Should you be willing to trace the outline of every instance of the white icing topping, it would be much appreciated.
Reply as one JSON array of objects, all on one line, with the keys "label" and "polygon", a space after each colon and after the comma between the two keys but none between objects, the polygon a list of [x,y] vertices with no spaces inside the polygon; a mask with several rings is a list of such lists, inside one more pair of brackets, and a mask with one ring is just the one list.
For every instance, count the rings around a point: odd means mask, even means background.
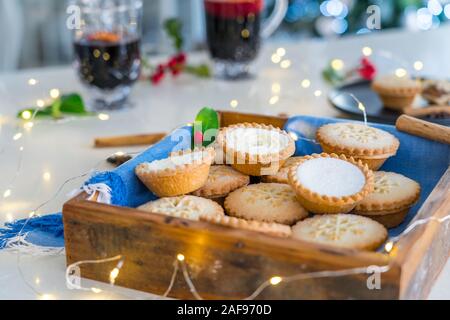
[{"label": "white icing topping", "polygon": [[180,166],[191,164],[198,164],[202,163],[205,159],[210,158],[208,151],[197,151],[190,153],[181,155],[167,158],[162,160],[158,160],[151,163],[144,164],[146,170],[151,171],[158,171],[168,169],[174,169]]},{"label": "white icing topping", "polygon": [[321,195],[336,197],[350,196],[356,194],[362,190],[366,181],[364,174],[358,167],[346,161],[330,158],[318,158],[307,161],[299,166],[297,173],[297,180],[306,188]]},{"label": "white icing topping", "polygon": [[229,130],[226,135],[226,142],[229,147],[239,152],[246,153],[253,155],[259,155],[276,154],[288,147],[290,141],[288,136],[277,131],[259,128],[234,128],[236,129]]}]

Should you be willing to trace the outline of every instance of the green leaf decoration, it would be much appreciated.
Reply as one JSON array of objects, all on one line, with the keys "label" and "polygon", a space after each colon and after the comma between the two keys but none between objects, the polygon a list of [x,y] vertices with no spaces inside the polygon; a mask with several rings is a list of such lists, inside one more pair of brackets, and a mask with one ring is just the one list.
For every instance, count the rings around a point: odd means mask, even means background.
[{"label": "green leaf decoration", "polygon": [[188,65],[185,67],[185,71],[190,74],[194,75],[201,78],[209,78],[212,76],[211,71],[208,65],[204,64],[200,64],[202,65],[193,66],[195,65]]},{"label": "green leaf decoration", "polygon": [[73,93],[73,94],[64,95],[59,98],[54,100],[51,104],[42,108],[30,108],[22,110],[18,113],[17,117],[28,121],[26,115],[35,115],[36,118],[40,118],[51,117],[55,119],[60,119],[64,117],[64,115],[79,116],[90,116],[95,114],[90,112],[85,109],[85,105],[82,97],[78,94]]},{"label": "green leaf decoration", "polygon": [[194,148],[202,146],[207,147],[215,141],[216,135],[220,127],[219,114],[214,110],[210,108],[206,107],[201,110],[196,117],[193,129],[193,144]]},{"label": "green leaf decoration", "polygon": [[184,42],[182,34],[182,27],[183,27],[182,23],[179,19],[173,18],[169,19],[167,19],[164,23],[164,28],[169,38],[171,38],[173,42],[173,45],[178,52],[182,50],[184,43]]},{"label": "green leaf decoration", "polygon": [[342,83],[345,79],[345,75],[341,72],[337,71],[330,65],[322,72],[322,75],[325,81],[334,86],[336,86]]}]

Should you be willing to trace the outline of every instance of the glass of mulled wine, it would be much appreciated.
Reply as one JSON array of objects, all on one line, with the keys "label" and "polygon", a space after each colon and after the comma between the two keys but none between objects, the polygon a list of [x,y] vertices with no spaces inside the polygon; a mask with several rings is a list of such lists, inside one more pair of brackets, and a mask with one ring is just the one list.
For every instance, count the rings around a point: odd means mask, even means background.
[{"label": "glass of mulled wine", "polygon": [[283,20],[287,11],[288,5],[288,0],[276,0],[273,14],[269,17],[268,21],[262,22],[262,14],[264,7],[264,0],[204,0],[206,17],[207,33],[207,40],[211,56],[214,62],[214,73],[218,78],[231,79],[244,78],[248,76],[250,63],[257,57],[261,43],[261,39],[268,38],[279,26]]},{"label": "glass of mulled wine", "polygon": [[128,100],[133,84],[140,78],[141,63],[140,42],[141,36],[142,0],[97,0],[91,1],[79,0],[75,2],[79,9],[80,23],[75,29],[74,45],[75,59],[75,68],[83,85],[88,88],[90,95],[88,102],[89,108],[95,111],[108,110],[118,110],[128,106]]}]

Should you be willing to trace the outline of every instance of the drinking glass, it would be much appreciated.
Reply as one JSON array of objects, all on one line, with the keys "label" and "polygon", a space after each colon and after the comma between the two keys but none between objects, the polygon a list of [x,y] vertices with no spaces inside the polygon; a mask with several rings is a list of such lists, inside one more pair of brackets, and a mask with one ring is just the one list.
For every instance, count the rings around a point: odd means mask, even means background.
[{"label": "drinking glass", "polygon": [[250,63],[255,60],[259,51],[262,38],[268,38],[279,26],[283,20],[287,11],[288,5],[288,0],[276,0],[275,4],[274,11],[267,21],[263,25],[261,16],[264,6],[264,0],[204,0],[206,18],[207,34],[207,39],[209,50],[214,63],[214,73],[218,78],[233,79],[240,78],[248,76]]},{"label": "drinking glass", "polygon": [[79,0],[74,2],[79,9],[80,25],[76,28],[74,38],[75,68],[82,83],[88,90],[90,95],[88,104],[91,109],[97,111],[122,109],[128,105],[128,100],[133,84],[139,79],[141,67],[141,55],[140,51],[142,15],[142,0]]}]

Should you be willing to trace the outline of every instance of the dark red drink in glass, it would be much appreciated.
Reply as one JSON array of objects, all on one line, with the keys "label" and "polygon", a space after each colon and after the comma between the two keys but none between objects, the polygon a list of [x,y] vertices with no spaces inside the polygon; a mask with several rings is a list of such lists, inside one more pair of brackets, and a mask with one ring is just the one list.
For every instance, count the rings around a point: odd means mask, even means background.
[{"label": "dark red drink in glass", "polygon": [[262,23],[262,14],[264,6],[264,0],[204,0],[206,20],[207,38],[211,56],[214,61],[215,74],[219,77],[229,79],[241,78],[247,76],[250,63],[257,57],[260,48],[262,35],[268,37],[278,26],[282,21],[287,8],[288,0],[277,0],[274,12],[269,22],[263,26]]}]

